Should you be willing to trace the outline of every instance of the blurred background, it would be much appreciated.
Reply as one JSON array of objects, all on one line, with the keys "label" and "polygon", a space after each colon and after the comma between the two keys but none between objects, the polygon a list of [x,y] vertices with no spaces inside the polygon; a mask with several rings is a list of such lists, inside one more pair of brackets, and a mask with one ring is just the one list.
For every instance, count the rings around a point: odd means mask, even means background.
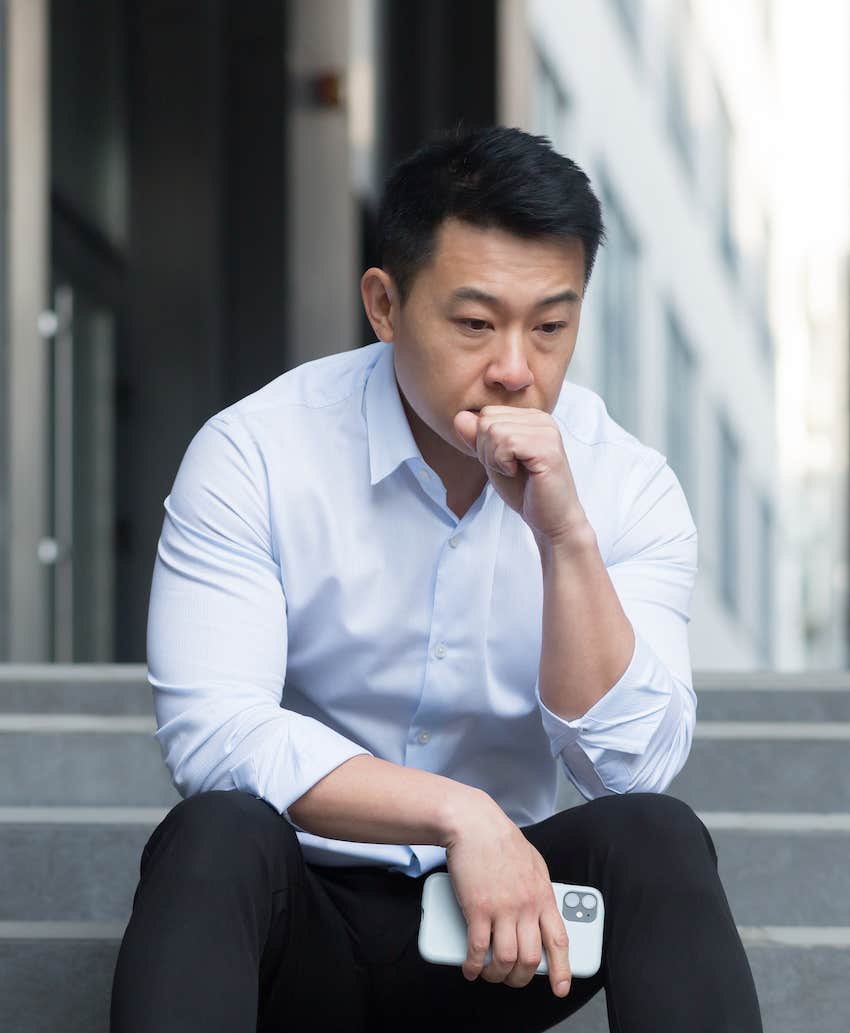
[{"label": "blurred background", "polygon": [[207,417],[301,362],[374,341],[358,292],[361,272],[374,262],[374,211],[387,170],[435,130],[457,123],[515,125],[545,136],[586,171],[601,201],[608,234],[589,287],[570,378],[600,393],[617,422],[668,457],[684,488],[700,533],[700,569],[690,631],[695,670],[847,668],[848,236],[848,90],[849,4],[840,0],[353,0],[0,0],[0,661],[144,662],[148,594],[165,499],[190,439]]}]

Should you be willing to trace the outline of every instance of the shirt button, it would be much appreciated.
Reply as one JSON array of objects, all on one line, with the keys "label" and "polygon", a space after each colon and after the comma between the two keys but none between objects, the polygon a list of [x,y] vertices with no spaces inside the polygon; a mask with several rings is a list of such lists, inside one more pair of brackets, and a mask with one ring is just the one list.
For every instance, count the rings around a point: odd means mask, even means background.
[{"label": "shirt button", "polygon": [[457,548],[458,544],[459,544],[459,540],[458,536],[454,536],[449,539],[449,545],[453,548]]},{"label": "shirt button", "polygon": [[432,734],[427,730],[422,730],[417,737],[418,741],[423,744],[427,744],[430,740]]},{"label": "shirt button", "polygon": [[439,658],[443,658],[447,653],[447,648],[444,643],[439,643],[435,649],[435,655]]},{"label": "shirt button", "polygon": [[431,475],[429,471],[423,468],[420,472],[420,476],[425,480],[429,480]]}]

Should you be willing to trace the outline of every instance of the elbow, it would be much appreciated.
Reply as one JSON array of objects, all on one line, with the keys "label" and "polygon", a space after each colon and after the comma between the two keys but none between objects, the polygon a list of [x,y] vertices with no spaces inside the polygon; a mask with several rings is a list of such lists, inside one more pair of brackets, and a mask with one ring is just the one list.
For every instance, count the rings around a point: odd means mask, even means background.
[{"label": "elbow", "polygon": [[[160,724],[160,719],[165,716],[160,710],[157,715],[158,726],[155,737],[159,743],[163,761],[170,774],[172,784],[182,798],[217,789],[235,789],[254,782],[251,748],[269,725],[282,723],[282,712],[279,706],[265,702],[241,707],[231,701],[202,701],[187,709],[179,711]],[[237,779],[240,772],[244,772],[241,785]]]},{"label": "elbow", "polygon": [[652,740],[643,755],[634,757],[631,774],[624,792],[636,793],[640,792],[665,793],[683,769],[690,753],[696,722],[696,707],[692,696],[681,683],[676,682],[682,704],[673,734],[653,748]]}]

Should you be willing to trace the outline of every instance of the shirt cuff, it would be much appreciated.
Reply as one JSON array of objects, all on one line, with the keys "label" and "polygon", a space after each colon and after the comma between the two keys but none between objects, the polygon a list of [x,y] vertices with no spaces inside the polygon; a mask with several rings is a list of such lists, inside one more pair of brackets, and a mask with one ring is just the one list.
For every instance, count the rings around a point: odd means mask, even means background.
[{"label": "shirt cuff", "polygon": [[583,746],[610,749],[633,754],[642,754],[663,719],[673,692],[673,680],[639,632],[634,628],[635,645],[631,660],[622,676],[584,715],[571,720],[561,717],[548,708],[540,696],[539,675],[535,685],[535,696],[539,706],[544,727],[549,737],[552,757],[561,753],[565,747],[579,740]]},{"label": "shirt cuff", "polygon": [[307,832],[289,815],[289,807],[298,800],[315,784],[346,761],[357,755],[375,756],[372,752],[345,737],[314,719],[287,711],[290,717],[294,716],[314,730],[313,739],[302,746],[299,741],[296,747],[292,734],[287,748],[270,735],[259,744],[243,741],[242,748],[250,750],[240,762],[230,769],[230,777],[235,787],[264,799],[298,831]]}]

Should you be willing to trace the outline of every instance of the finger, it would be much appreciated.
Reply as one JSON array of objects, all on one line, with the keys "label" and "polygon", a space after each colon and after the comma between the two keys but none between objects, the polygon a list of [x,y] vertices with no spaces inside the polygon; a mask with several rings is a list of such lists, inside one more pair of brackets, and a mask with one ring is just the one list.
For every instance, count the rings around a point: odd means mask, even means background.
[{"label": "finger", "polygon": [[[552,907],[541,916],[540,925],[547,961],[549,980],[554,993],[558,996],[564,996],[569,992],[572,976],[569,960],[569,939],[562,919],[556,907]],[[567,986],[559,991],[559,984],[566,982]]]},{"label": "finger", "polygon": [[528,425],[549,425],[554,421],[551,414],[542,410],[516,405],[486,405],[479,410],[481,417],[489,419],[495,418],[513,420]]},{"label": "finger", "polygon": [[490,945],[491,935],[491,922],[489,916],[480,912],[468,922],[467,956],[462,966],[464,977],[471,981],[477,978],[484,965],[484,959]]},{"label": "finger", "polygon": [[509,985],[515,987],[524,987],[530,982],[542,958],[542,941],[538,914],[533,914],[529,912],[520,918],[517,928],[518,960],[513,970],[505,981]]},{"label": "finger", "polygon": [[499,472],[507,476],[515,476],[519,467],[519,463],[516,458],[515,451],[505,440],[496,444],[493,450],[493,457],[494,463]]},{"label": "finger", "polygon": [[506,462],[511,468],[510,476],[523,465],[531,471],[537,472],[556,467],[559,462],[559,451],[564,451],[560,438],[552,440],[542,434],[540,428],[531,428],[511,423],[491,423],[485,428],[480,428],[476,443],[478,456],[483,465],[489,465],[504,473],[503,467]]},{"label": "finger", "polygon": [[501,916],[496,919],[493,928],[493,957],[491,961],[482,971],[482,977],[485,981],[496,983],[503,982],[508,973],[513,969],[517,959],[517,940],[516,919],[506,916]]},{"label": "finger", "polygon": [[479,443],[479,458],[484,466],[506,476],[515,476],[519,465],[516,454],[515,441],[516,427],[500,425],[494,432],[480,434],[478,439]]}]

